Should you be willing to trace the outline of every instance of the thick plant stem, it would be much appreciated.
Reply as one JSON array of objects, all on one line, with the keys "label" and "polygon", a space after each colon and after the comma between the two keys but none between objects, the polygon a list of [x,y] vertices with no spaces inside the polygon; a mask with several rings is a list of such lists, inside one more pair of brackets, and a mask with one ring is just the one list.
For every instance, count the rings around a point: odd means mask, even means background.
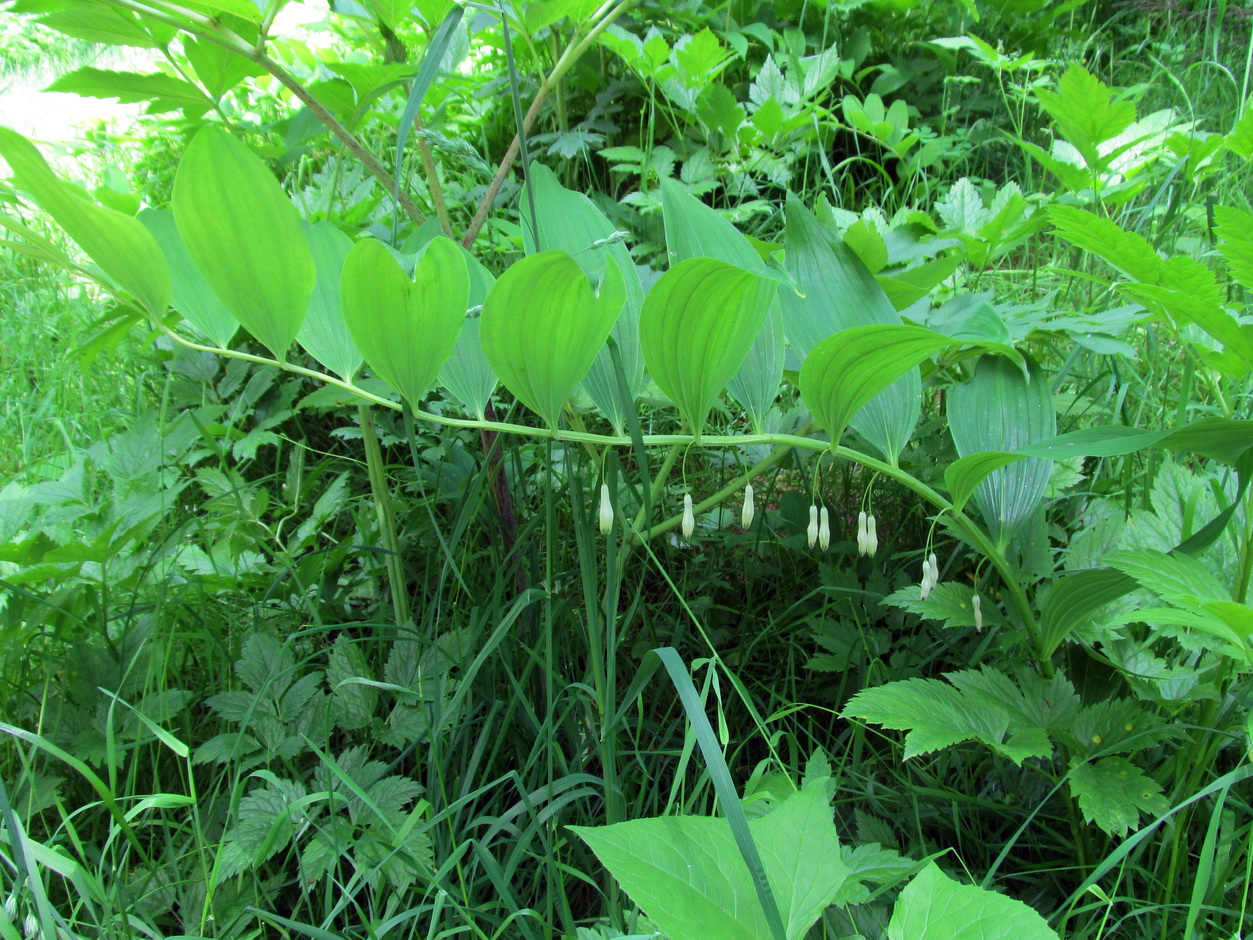
[{"label": "thick plant stem", "polygon": [[[516,553],[517,537],[517,525],[513,502],[501,456],[501,449],[497,431],[487,427],[480,427],[480,440],[487,464],[487,471],[490,475],[494,499],[500,519],[505,542],[504,555],[512,560],[515,584],[519,595],[526,590],[526,579],[521,560]],[[494,410],[490,400],[486,403],[484,414],[489,421],[494,419]]]},{"label": "thick plant stem", "polygon": [[359,405],[358,410],[367,462],[368,475],[382,544],[396,626],[401,630],[410,621],[410,611],[408,597],[406,593],[403,566],[380,447],[373,425],[368,405]]},{"label": "thick plant stem", "polygon": [[597,37],[638,0],[620,0],[614,5],[611,0],[593,14],[594,25],[585,36],[575,36],[542,84],[523,118],[522,126],[515,135],[502,158],[462,241],[463,246],[470,249],[484,224],[496,197],[520,151],[522,135],[529,132],[539,114],[546,99],[560,83],[561,79],[595,41]]}]

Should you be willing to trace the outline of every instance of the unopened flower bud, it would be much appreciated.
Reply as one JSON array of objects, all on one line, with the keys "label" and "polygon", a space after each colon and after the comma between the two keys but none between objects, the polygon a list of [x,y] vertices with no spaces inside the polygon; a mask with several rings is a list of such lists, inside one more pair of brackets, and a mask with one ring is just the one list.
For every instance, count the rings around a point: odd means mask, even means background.
[{"label": "unopened flower bud", "polygon": [[829,512],[827,507],[823,506],[820,510],[819,539],[819,546],[824,551],[828,550],[830,543],[831,530],[830,532]]},{"label": "unopened flower bud", "polygon": [[600,490],[599,523],[599,527],[602,534],[608,534],[612,530],[614,521],[614,513],[609,488],[607,484],[602,483]]},{"label": "unopened flower bud", "polygon": [[935,553],[931,553],[928,560],[929,560],[931,581],[933,587],[939,583],[939,573],[937,557]]},{"label": "unopened flower bud", "polygon": [[810,510],[810,519],[807,531],[807,540],[809,548],[813,548],[819,536],[819,514],[817,505],[811,505]]},{"label": "unopened flower bud", "polygon": [[868,519],[866,511],[860,511],[858,518],[857,544],[859,556],[867,554],[868,524]]},{"label": "unopened flower bud", "polygon": [[745,485],[744,495],[744,499],[741,518],[741,527],[746,530],[751,527],[755,515],[754,494],[754,489],[752,483]]},{"label": "unopened flower bud", "polygon": [[682,534],[685,539],[690,539],[695,529],[695,522],[693,506],[693,502],[690,494],[684,494],[684,506],[681,530]]},{"label": "unopened flower bud", "polygon": [[972,607],[974,618],[975,627],[977,631],[981,631],[983,627],[983,620],[981,606],[981,597],[976,593],[972,599]]},{"label": "unopened flower bud", "polygon": [[877,553],[878,544],[876,522],[874,515],[872,514],[867,517],[866,555],[873,556]]}]

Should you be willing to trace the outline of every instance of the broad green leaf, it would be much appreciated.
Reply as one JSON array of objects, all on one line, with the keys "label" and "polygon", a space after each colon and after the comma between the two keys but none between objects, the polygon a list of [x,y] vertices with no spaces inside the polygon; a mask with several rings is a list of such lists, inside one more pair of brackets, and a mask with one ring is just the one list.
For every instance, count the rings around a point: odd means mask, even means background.
[{"label": "broad green leaf", "polygon": [[577,262],[565,251],[548,251],[522,259],[507,270],[492,286],[483,306],[480,338],[488,361],[504,385],[526,406],[541,416],[553,428],[558,429],[565,404],[577,383],[586,375],[609,334],[626,300],[625,278],[616,262],[608,262],[599,291],[595,291]]},{"label": "broad green leaf", "polygon": [[[587,196],[562,187],[553,171],[539,163],[532,163],[530,183],[533,188],[543,249],[557,249],[569,252],[588,277],[597,282],[603,276],[608,258],[612,257],[625,277],[626,301],[610,335],[617,344],[631,399],[623,400],[612,359],[608,347],[601,347],[583,383],[588,395],[619,434],[623,433],[624,422],[643,386],[643,362],[639,341],[639,315],[644,295],[634,262],[625,244],[620,241],[604,242],[615,233],[615,228]],[[530,225],[530,212],[523,212],[523,229],[529,252],[538,251]]]},{"label": "broad green leaf", "polygon": [[316,271],[315,287],[310,296],[308,310],[297,336],[299,344],[324,366],[342,378],[349,379],[361,365],[362,357],[354,342],[344,317],[341,305],[341,280],[345,260],[354,246],[352,240],[330,221],[314,223],[303,222],[302,227],[313,257]]},{"label": "broad green leaf", "polygon": [[[453,354],[440,371],[439,380],[477,419],[484,420],[486,406],[497,384],[497,378],[483,352],[480,337],[481,317],[476,316],[466,320]],[[493,277],[471,253],[462,248],[462,253],[470,279],[469,305],[481,307],[494,281]]]},{"label": "broad green leaf", "polygon": [[188,322],[220,348],[227,348],[239,327],[236,320],[216,296],[201,274],[184,246],[172,212],[148,208],[141,211],[138,216],[139,221],[152,233],[165,257],[172,279],[172,305]]},{"label": "broad green leaf", "polygon": [[[795,197],[788,196],[785,258],[787,269],[803,291],[803,297],[785,287],[779,295],[786,332],[792,347],[803,358],[829,335],[843,329],[876,324],[900,324],[900,318],[880,286],[857,256]],[[907,372],[866,404],[851,420],[852,426],[884,454],[893,463],[911,436],[921,410],[921,378],[917,372]]]},{"label": "broad green leaf", "polygon": [[1219,250],[1227,264],[1231,277],[1248,290],[1253,291],[1253,214],[1227,206],[1216,206],[1214,210],[1218,234],[1221,240]]},{"label": "broad green leaf", "polygon": [[805,359],[800,372],[800,388],[803,400],[814,416],[829,435],[833,446],[837,445],[854,416],[887,387],[936,352],[952,344],[953,339],[921,327],[887,324],[851,328],[832,335],[818,344]]},{"label": "broad green leaf", "polygon": [[[698,199],[678,180],[663,179],[661,187],[668,256],[671,264],[694,258],[714,258],[753,273],[762,273],[765,269],[761,256],[750,241],[728,221]],[[782,314],[777,303],[772,303],[765,319],[735,374],[725,382],[729,393],[747,409],[754,428],[759,429],[765,416],[773,407],[782,377],[784,353]]]},{"label": "broad green leaf", "polygon": [[369,238],[355,244],[344,261],[340,292],[343,315],[355,345],[371,368],[398,391],[417,409],[445,361],[451,356],[465,319],[470,282],[459,247],[446,237],[434,239],[420,256],[412,280],[385,244]]},{"label": "broad green leaf", "polygon": [[1080,65],[1076,63],[1071,65],[1059,80],[1057,91],[1037,90],[1036,95],[1041,106],[1053,119],[1061,136],[1077,149],[1090,169],[1098,169],[1103,165],[1098,150],[1098,145],[1121,134],[1136,118],[1135,104],[1128,100],[1114,102],[1109,88]]},{"label": "broad green leaf", "polygon": [[888,940],[986,940],[1058,940],[1058,935],[1037,912],[1022,902],[974,885],[959,884],[943,874],[935,863],[931,863],[899,894],[888,929]]},{"label": "broad green leaf", "polygon": [[246,77],[266,74],[263,67],[224,47],[207,39],[194,40],[184,34],[181,40],[184,54],[193,67],[197,78],[204,86],[208,94],[215,99],[219,99]]},{"label": "broad green leaf", "polygon": [[1107,833],[1121,837],[1137,824],[1142,813],[1157,816],[1165,813],[1170,807],[1159,784],[1123,757],[1111,756],[1094,762],[1080,764],[1072,769],[1069,778],[1070,791],[1077,797],[1080,810],[1088,822],[1094,823]]},{"label": "broad green leaf", "polygon": [[51,170],[38,150],[25,138],[8,128],[0,128],[0,156],[8,163],[18,187],[28,193],[115,283],[132,294],[149,315],[156,318],[164,317],[172,293],[170,271],[163,254],[155,239],[137,219],[98,205],[58,178]]},{"label": "broad green leaf", "polygon": [[204,94],[191,83],[160,73],[142,74],[85,67],[60,77],[46,91],[70,93],[85,97],[112,98],[124,103],[150,101],[167,103],[172,107],[191,106],[207,108],[209,103]]},{"label": "broad green leaf", "polygon": [[[1044,730],[1022,719],[1031,713],[1024,701],[1019,709],[1008,709],[977,682],[963,682],[964,672],[948,676],[956,684],[928,678],[916,678],[894,682],[861,691],[848,702],[843,714],[879,724],[892,730],[906,730],[904,758],[908,759],[967,741],[977,741],[1019,765],[1028,757],[1050,757],[1054,748]],[[1018,700],[1022,702],[1022,693],[1017,691]]]},{"label": "broad green leaf", "polygon": [[946,468],[944,474],[945,484],[949,491],[954,508],[958,510],[962,509],[979,484],[990,474],[1000,468],[1023,459],[1020,454],[1000,452],[982,452],[970,454],[950,463]]},{"label": "broad green leaf", "polygon": [[314,262],[300,222],[299,214],[269,170],[247,147],[217,127],[205,127],[195,135],[184,156],[176,176],[172,200],[174,215],[187,250],[213,290],[239,322],[282,361],[303,321],[316,277]]},{"label": "broad green leaf", "polygon": [[[667,817],[632,821],[605,827],[571,827],[592,849],[636,903],[672,940],[707,940],[714,938],[765,940],[770,934],[749,874],[725,820],[705,817]],[[788,940],[801,940],[848,880],[851,872],[843,859],[822,780],[784,799],[770,814],[750,820],[748,826],[761,857],[771,889],[778,902]]]},{"label": "broad green leaf", "polygon": [[[977,361],[972,378],[951,388],[947,397],[947,416],[957,451],[963,457],[990,451],[1015,451],[1056,436],[1056,415],[1047,377],[1036,363],[1028,358],[1028,377],[1010,361],[998,356],[984,356]],[[995,539],[1003,542],[1012,531],[1035,510],[1047,487],[1053,463],[1047,459],[1031,458],[996,468],[976,487],[975,500]]]},{"label": "broad green leaf", "polygon": [[645,298],[640,319],[641,348],[651,376],[661,390],[675,402],[686,425],[699,438],[714,401],[747,356],[764,323],[776,290],[775,282],[719,260],[695,258],[680,262],[660,277]]},{"label": "broad green leaf", "polygon": [[1102,558],[1106,563],[1132,577],[1144,587],[1171,603],[1183,606],[1199,606],[1214,601],[1230,600],[1230,593],[1206,567],[1194,557],[1180,553],[1167,553],[1151,549],[1136,549],[1116,552]]},{"label": "broad green leaf", "polygon": [[1151,244],[1140,235],[1126,231],[1115,223],[1079,207],[1055,205],[1048,208],[1047,215],[1056,228],[1059,235],[1077,247],[1101,257],[1134,281],[1151,284],[1157,284],[1162,262]]}]

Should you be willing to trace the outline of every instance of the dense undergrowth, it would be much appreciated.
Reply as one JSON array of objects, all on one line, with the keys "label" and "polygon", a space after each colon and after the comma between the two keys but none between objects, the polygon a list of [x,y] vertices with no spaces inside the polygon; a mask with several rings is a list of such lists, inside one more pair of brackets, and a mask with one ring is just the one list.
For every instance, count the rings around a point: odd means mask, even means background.
[{"label": "dense undergrowth", "polygon": [[[505,6],[337,0],[296,29],[269,3],[16,0],[0,16],[14,72],[38,50],[102,41],[150,50],[150,72],[68,69],[54,89],[149,103],[134,127],[39,146],[64,183],[18,135],[0,131],[4,388],[0,567],[0,937],[969,937],[983,915],[994,937],[1237,937],[1251,930],[1250,681],[1253,653],[1249,291],[1253,291],[1249,10],[1235,5],[1012,2],[522,3]],[[273,312],[305,264],[282,233],[288,221],[315,258],[295,321]],[[163,292],[144,248],[174,273]],[[390,309],[387,283],[420,297]]]}]

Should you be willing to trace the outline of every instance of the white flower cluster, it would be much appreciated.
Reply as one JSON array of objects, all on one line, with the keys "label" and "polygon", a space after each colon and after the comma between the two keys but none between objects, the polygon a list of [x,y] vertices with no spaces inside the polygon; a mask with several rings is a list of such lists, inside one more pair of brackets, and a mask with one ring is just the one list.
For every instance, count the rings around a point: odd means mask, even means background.
[{"label": "white flower cluster", "polygon": [[830,544],[830,529],[829,510],[824,506],[820,508],[816,504],[810,506],[810,521],[807,530],[807,539],[808,547],[813,548],[817,542],[821,550],[826,551]]},{"label": "white flower cluster", "polygon": [[863,511],[859,513],[858,524],[857,543],[859,555],[872,556],[876,554],[878,545],[876,521],[874,515]]}]

